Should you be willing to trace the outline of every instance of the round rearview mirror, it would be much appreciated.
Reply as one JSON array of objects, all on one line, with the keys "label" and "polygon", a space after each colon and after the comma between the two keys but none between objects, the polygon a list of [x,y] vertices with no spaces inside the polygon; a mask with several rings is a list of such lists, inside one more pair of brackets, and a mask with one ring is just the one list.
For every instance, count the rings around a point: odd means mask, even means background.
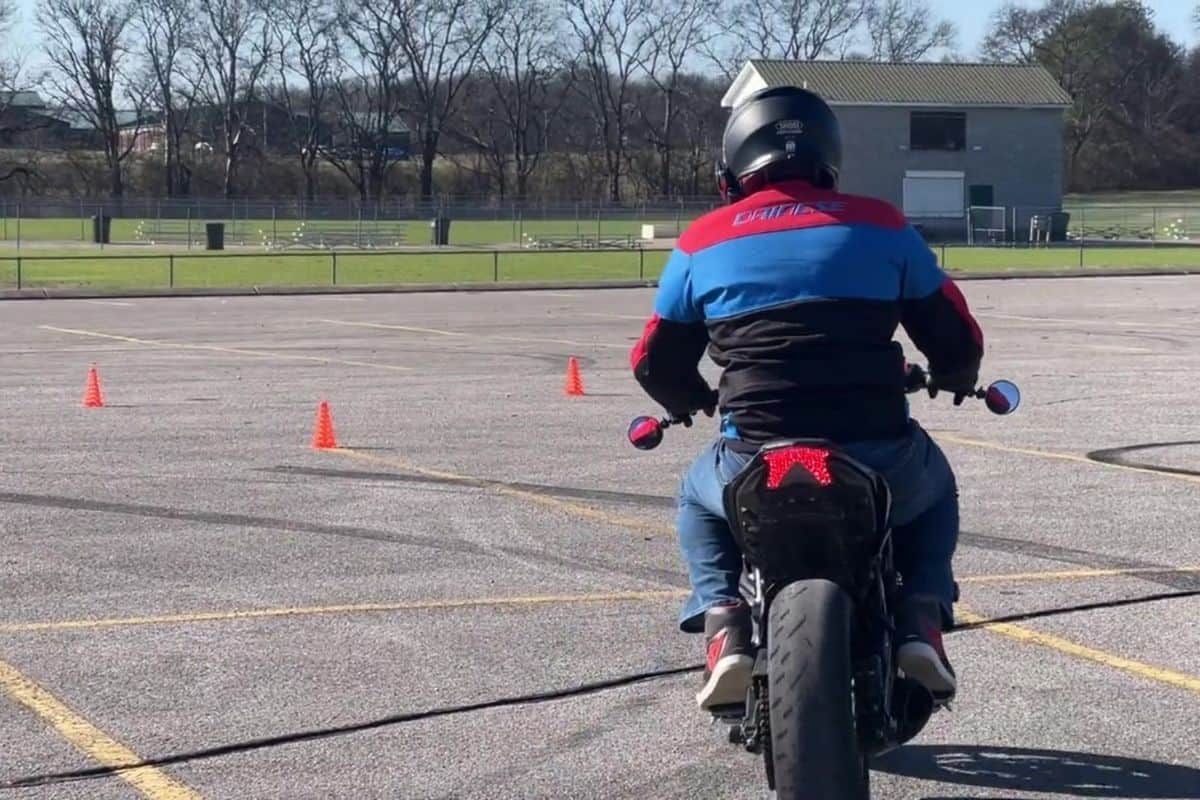
[{"label": "round rearview mirror", "polygon": [[641,416],[634,419],[631,423],[628,430],[628,439],[633,446],[642,450],[650,450],[655,448],[663,441],[663,431],[661,422],[653,417]]},{"label": "round rearview mirror", "polygon": [[984,398],[987,408],[993,413],[1000,415],[1012,414],[1019,406],[1021,397],[1019,388],[1009,380],[1000,380],[993,383],[986,389]]}]

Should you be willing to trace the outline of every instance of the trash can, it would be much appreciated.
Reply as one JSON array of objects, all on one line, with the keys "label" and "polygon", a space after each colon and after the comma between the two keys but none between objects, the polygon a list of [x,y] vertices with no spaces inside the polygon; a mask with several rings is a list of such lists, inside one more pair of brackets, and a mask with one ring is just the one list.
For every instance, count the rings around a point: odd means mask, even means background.
[{"label": "trash can", "polygon": [[111,216],[101,214],[91,216],[93,231],[93,242],[99,244],[106,244],[110,243],[111,235],[111,224],[112,220]]},{"label": "trash can", "polygon": [[1055,242],[1062,242],[1066,241],[1069,228],[1070,213],[1066,212],[1055,212],[1050,214],[1050,241]]},{"label": "trash can", "polygon": [[430,224],[431,230],[431,244],[439,246],[444,246],[449,244],[449,232],[451,220],[447,216],[439,215],[432,220]]},{"label": "trash can", "polygon": [[224,250],[224,223],[216,222],[206,223],[206,250]]}]

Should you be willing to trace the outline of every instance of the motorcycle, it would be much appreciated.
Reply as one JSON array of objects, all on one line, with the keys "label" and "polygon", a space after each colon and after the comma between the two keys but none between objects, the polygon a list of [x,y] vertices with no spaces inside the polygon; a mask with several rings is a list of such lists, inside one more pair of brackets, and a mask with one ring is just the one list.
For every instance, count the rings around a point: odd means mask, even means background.
[{"label": "motorcycle", "polygon": [[[743,556],[741,593],[752,608],[754,659],[751,681],[744,704],[712,709],[714,720],[729,724],[729,741],[763,758],[767,783],[780,800],[864,800],[869,796],[869,760],[902,745],[920,733],[938,707],[931,693],[900,670],[895,662],[893,612],[903,577],[895,571],[889,518],[891,494],[883,477],[822,439],[798,439],[767,442],[723,491],[726,517]],[[638,417],[629,425],[628,438],[637,449],[650,450],[661,444],[665,428],[691,424],[691,417]],[[1000,380],[967,396],[982,400],[994,414],[1012,414],[1020,404],[1020,391],[1011,381]],[[906,389],[910,394],[927,387],[927,374],[920,366],[908,366]]]}]

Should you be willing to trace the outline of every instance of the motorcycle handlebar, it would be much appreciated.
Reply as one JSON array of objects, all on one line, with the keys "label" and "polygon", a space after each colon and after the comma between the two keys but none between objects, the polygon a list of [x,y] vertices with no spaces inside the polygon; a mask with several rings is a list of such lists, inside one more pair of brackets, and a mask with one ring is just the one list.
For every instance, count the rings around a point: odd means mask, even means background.
[{"label": "motorcycle handlebar", "polygon": [[[662,441],[664,432],[667,428],[680,425],[688,428],[693,424],[694,414],[680,416],[671,415],[661,418],[643,416],[635,418],[628,428],[628,440],[638,449],[648,450],[656,448]],[[997,380],[985,388],[979,388],[965,396],[985,401],[986,407],[996,415],[1012,414],[1020,404],[1020,391],[1015,384],[1007,380]],[[911,394],[928,388],[929,382],[928,372],[918,364],[906,364],[905,392]]]}]

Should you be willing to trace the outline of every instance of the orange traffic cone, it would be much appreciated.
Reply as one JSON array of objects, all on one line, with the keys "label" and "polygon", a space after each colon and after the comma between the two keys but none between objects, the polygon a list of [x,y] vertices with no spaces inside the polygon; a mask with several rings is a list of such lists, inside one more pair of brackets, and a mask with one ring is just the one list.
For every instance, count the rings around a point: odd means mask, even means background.
[{"label": "orange traffic cone", "polygon": [[89,368],[87,375],[85,392],[83,398],[83,406],[90,408],[104,407],[104,402],[99,380],[98,371],[94,365]]},{"label": "orange traffic cone", "polygon": [[566,378],[565,393],[568,396],[583,396],[585,393],[579,363],[576,357],[573,356],[569,358]]},{"label": "orange traffic cone", "polygon": [[333,449],[338,447],[334,431],[333,422],[329,406],[326,401],[321,401],[318,408],[315,428],[311,445],[315,449]]}]

